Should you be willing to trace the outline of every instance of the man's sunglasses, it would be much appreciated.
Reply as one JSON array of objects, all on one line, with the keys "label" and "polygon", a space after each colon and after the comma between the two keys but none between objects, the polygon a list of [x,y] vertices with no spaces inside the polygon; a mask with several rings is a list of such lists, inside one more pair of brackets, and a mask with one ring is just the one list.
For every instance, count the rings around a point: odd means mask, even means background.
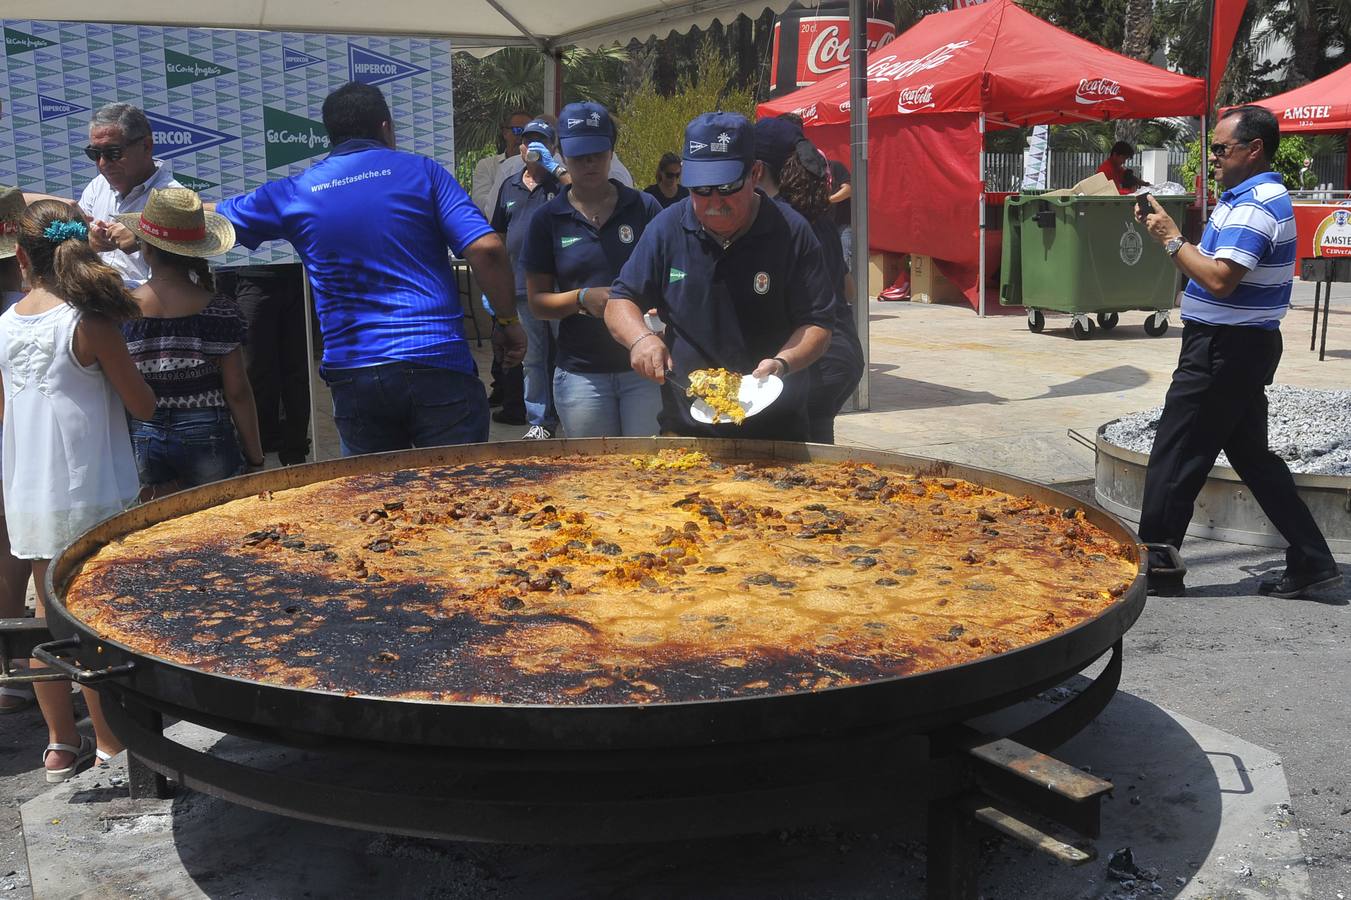
[{"label": "man's sunglasses", "polygon": [[736,194],[742,190],[746,182],[746,175],[736,181],[714,187],[713,186],[691,187],[691,192],[702,197],[710,197],[715,191],[721,196],[728,196]]},{"label": "man's sunglasses", "polygon": [[524,131],[525,126],[508,126],[512,134],[516,136],[520,136]]},{"label": "man's sunglasses", "polygon": [[92,161],[97,163],[101,157],[111,162],[119,161],[124,155],[127,148],[125,145],[112,145],[101,147],[96,147],[91,145],[84,148],[84,154]]},{"label": "man's sunglasses", "polygon": [[1211,155],[1218,158],[1225,158],[1233,148],[1249,144],[1253,141],[1249,140],[1247,141],[1238,141],[1231,143],[1215,143],[1210,146]]}]

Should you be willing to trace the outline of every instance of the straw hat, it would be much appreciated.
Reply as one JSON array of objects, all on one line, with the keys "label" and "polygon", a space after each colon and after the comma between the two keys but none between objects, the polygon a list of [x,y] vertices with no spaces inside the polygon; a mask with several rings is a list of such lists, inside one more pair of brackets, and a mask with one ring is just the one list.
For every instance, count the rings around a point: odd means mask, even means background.
[{"label": "straw hat", "polygon": [[118,215],[117,220],[134,232],[141,240],[167,252],[190,257],[208,257],[220,255],[233,247],[236,243],[235,232],[231,223],[221,215],[204,211],[200,198],[196,192],[185,188],[152,189],[142,213]]},{"label": "straw hat", "polygon": [[20,221],[26,210],[26,204],[23,193],[18,187],[0,186],[0,259],[16,256]]}]

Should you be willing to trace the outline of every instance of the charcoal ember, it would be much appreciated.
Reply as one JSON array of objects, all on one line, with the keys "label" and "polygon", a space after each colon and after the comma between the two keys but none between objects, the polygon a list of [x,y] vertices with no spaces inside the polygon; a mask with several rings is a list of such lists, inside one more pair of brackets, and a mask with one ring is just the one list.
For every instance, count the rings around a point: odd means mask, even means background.
[{"label": "charcoal ember", "polygon": [[308,552],[321,552],[330,550],[332,545],[321,543],[310,543],[306,548]]},{"label": "charcoal ember", "polygon": [[870,568],[878,564],[877,559],[871,556],[862,556],[854,558],[851,562],[851,565],[861,568]]},{"label": "charcoal ember", "polygon": [[775,582],[775,577],[769,573],[762,572],[747,577],[742,584],[753,585],[769,585]]},{"label": "charcoal ember", "polygon": [[298,539],[289,539],[281,542],[281,546],[288,549],[304,549],[306,546],[306,542]]},{"label": "charcoal ember", "polygon": [[982,558],[979,553],[978,554],[974,548],[968,548],[964,554],[960,557],[961,561],[971,564],[975,564],[980,562]]},{"label": "charcoal ember", "polygon": [[893,570],[893,574],[904,576],[913,576],[917,574],[917,569],[906,567],[901,567]]},{"label": "charcoal ember", "polygon": [[370,544],[366,545],[366,549],[376,552],[381,553],[389,551],[392,547],[392,542],[384,538],[373,540]]},{"label": "charcoal ember", "polygon": [[507,596],[500,599],[498,603],[499,607],[505,610],[510,611],[518,610],[524,607],[525,603],[521,598],[513,596]]},{"label": "charcoal ember", "polygon": [[662,533],[656,539],[655,543],[659,546],[665,546],[670,544],[677,536],[677,532],[669,526],[666,526]]},{"label": "charcoal ember", "polygon": [[337,562],[340,556],[334,551],[329,550],[322,553],[322,560],[329,562]]},{"label": "charcoal ember", "polygon": [[715,565],[708,565],[703,570],[704,572],[710,574],[723,574],[727,572],[726,567]]},{"label": "charcoal ember", "polygon": [[1074,507],[1067,507],[1062,511],[1062,516],[1067,519],[1074,519],[1078,514],[1078,509]]},{"label": "charcoal ember", "polygon": [[517,578],[529,578],[530,576],[528,572],[522,569],[514,567],[502,567],[497,570],[499,575],[510,576]]},{"label": "charcoal ember", "polygon": [[980,521],[992,523],[996,521],[996,516],[992,513],[984,509],[982,509],[977,512],[977,519]]},{"label": "charcoal ember", "polygon": [[398,500],[394,501],[388,501],[383,503],[383,509],[388,512],[403,510],[405,506],[404,501]]},{"label": "charcoal ember", "polygon": [[378,574],[372,574],[365,578],[366,583],[380,583],[386,581],[383,577]]},{"label": "charcoal ember", "polygon": [[944,479],[939,482],[940,487],[947,489],[955,488],[958,484],[957,480],[949,479]]},{"label": "charcoal ember", "polygon": [[880,577],[874,583],[880,586],[895,586],[900,584],[899,580],[889,577]]},{"label": "charcoal ember", "polygon": [[966,590],[981,592],[996,592],[997,586],[991,583],[985,582],[974,581],[963,585]]},{"label": "charcoal ember", "polygon": [[958,640],[965,631],[964,627],[960,624],[956,624],[951,627],[947,633],[943,634],[935,635],[936,639],[943,642],[954,642]]},{"label": "charcoal ember", "polygon": [[1130,846],[1114,850],[1109,859],[1107,869],[1108,878],[1120,882],[1133,882],[1139,880],[1150,882],[1157,881],[1159,873],[1156,869],[1140,867],[1136,861]]}]

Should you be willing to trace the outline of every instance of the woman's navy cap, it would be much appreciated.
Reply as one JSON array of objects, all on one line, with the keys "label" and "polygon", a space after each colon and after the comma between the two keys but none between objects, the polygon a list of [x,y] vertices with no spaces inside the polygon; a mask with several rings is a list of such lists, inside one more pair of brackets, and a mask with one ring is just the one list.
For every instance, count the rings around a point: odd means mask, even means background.
[{"label": "woman's navy cap", "polygon": [[709,187],[732,183],[743,177],[755,161],[755,140],[753,126],[744,116],[735,113],[713,112],[699,115],[687,125],[682,153],[682,184],[687,187]]},{"label": "woman's navy cap", "polygon": [[569,104],[563,108],[559,116],[559,141],[563,155],[574,157],[611,150],[614,145],[615,131],[613,122],[607,110],[601,104],[589,101]]}]

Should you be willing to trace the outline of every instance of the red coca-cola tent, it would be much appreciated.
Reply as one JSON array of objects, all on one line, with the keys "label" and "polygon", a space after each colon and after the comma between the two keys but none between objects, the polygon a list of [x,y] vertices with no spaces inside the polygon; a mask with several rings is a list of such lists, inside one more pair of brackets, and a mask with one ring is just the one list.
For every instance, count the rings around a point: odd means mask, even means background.
[{"label": "red coca-cola tent", "polygon": [[[978,310],[985,311],[981,274],[985,266],[984,234],[983,133],[988,128],[1202,114],[1206,102],[1203,80],[1179,75],[1121,55],[1074,36],[1026,12],[1010,0],[992,0],[986,4],[931,15],[869,56],[869,242],[873,250],[933,255]],[[839,75],[759,105],[761,117],[792,111],[802,116],[809,136],[832,158],[849,159],[849,86],[847,76]]]}]

